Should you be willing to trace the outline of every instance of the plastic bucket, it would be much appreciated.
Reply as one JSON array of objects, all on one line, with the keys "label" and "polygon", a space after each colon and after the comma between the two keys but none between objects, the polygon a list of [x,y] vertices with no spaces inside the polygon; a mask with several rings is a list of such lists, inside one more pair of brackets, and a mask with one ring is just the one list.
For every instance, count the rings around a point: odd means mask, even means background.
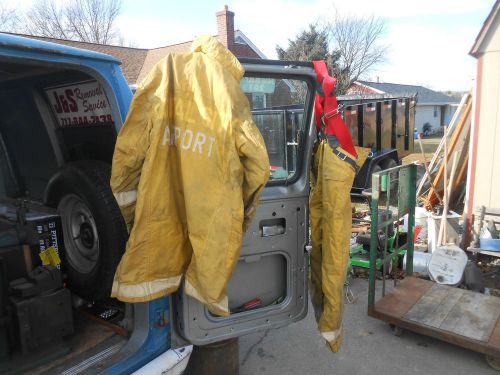
[{"label": "plastic bucket", "polygon": [[[432,252],[436,249],[442,217],[442,215],[429,215],[427,229],[428,227],[428,252]],[[448,237],[458,239],[458,235],[454,228],[459,226],[460,215],[453,211],[449,211],[447,218],[447,227]],[[454,226],[450,225],[452,221],[456,222]]]},{"label": "plastic bucket", "polygon": [[[428,219],[431,213],[426,210],[425,208],[421,207],[415,207],[415,227],[420,226],[421,230],[415,240],[425,240],[428,236],[428,232],[427,227],[428,223]],[[404,231],[407,231],[408,225],[408,215],[405,215],[404,218],[404,224],[403,222]]]}]

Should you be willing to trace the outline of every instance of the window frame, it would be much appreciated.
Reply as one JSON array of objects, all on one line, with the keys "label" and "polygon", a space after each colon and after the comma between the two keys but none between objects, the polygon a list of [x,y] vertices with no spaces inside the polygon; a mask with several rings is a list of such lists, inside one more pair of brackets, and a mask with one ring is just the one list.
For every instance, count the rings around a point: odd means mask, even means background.
[{"label": "window frame", "polygon": [[[302,168],[304,161],[306,157],[305,153],[305,149],[307,138],[311,132],[312,122],[312,118],[314,106],[315,91],[314,89],[316,84],[310,76],[299,74],[284,74],[276,73],[254,72],[248,72],[243,76],[246,77],[267,78],[302,81],[306,84],[307,90],[307,94],[304,100],[304,114],[303,118],[304,124],[303,129],[303,133],[300,139],[297,139],[298,143],[297,150],[297,159],[295,171],[293,175],[286,178],[276,179],[269,179],[266,186],[287,186],[299,180],[303,173]],[[253,109],[251,109],[252,113],[253,118]],[[245,94],[249,94],[248,92],[244,92]],[[273,110],[272,106],[269,110]]]}]

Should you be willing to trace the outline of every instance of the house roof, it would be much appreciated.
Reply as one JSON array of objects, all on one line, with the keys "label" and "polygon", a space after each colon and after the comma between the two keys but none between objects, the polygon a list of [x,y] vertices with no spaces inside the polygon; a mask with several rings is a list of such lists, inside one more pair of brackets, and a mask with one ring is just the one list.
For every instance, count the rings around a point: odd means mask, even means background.
[{"label": "house roof", "polygon": [[121,61],[122,65],[121,67],[125,77],[129,83],[133,83],[137,82],[139,76],[145,60],[149,51],[146,49],[107,45],[77,41],[30,35],[12,34],[10,35],[21,35],[21,36],[46,42],[56,43],[60,45],[65,45],[85,50],[94,51],[98,52],[102,54],[110,55]]},{"label": "house roof", "polygon": [[263,59],[267,59],[266,55],[261,51],[258,48],[241,30],[235,30],[235,46],[240,46],[242,55],[236,55],[239,57],[254,57]]},{"label": "house roof", "polygon": [[72,45],[69,44],[63,45],[65,43],[56,43],[45,40],[42,38],[34,38],[30,36],[17,34],[0,32],[1,37],[0,40],[0,45],[3,47],[19,50],[29,50],[33,49],[50,53],[64,55],[69,55],[77,57],[83,57],[91,59],[107,61],[120,64],[120,62],[117,58],[108,54],[95,50],[76,48]]},{"label": "house roof", "polygon": [[[192,42],[192,40],[168,46],[159,47],[147,50],[147,54],[144,60],[142,67],[138,76],[134,82],[138,82],[142,81],[157,62],[169,53],[182,53],[189,52]],[[237,57],[245,57],[266,58],[244,35],[241,31],[237,30],[235,32],[235,38],[241,37],[243,42],[236,42],[229,47],[232,53]],[[217,35],[213,36],[217,38]]]},{"label": "house roof", "polygon": [[382,94],[403,95],[417,95],[418,105],[423,105],[428,104],[432,105],[453,104],[459,102],[454,98],[446,95],[442,93],[431,90],[422,86],[390,83],[384,83],[364,81],[356,81],[355,84],[357,83],[369,88],[374,89],[376,93]]},{"label": "house roof", "polygon": [[192,41],[185,41],[187,42],[178,43],[173,45],[155,48],[148,50],[143,62],[141,69],[136,79],[130,82],[138,83],[142,81],[147,75],[155,65],[159,61],[169,53],[184,53],[189,51]]},{"label": "house roof", "polygon": [[474,44],[469,52],[469,54],[477,58],[482,51],[483,44],[492,30],[492,26],[495,22],[496,17],[500,17],[500,0],[497,0],[493,6],[480,31],[476,38]]},{"label": "house roof", "polygon": [[[188,41],[171,45],[149,49],[118,46],[84,42],[61,39],[39,36],[15,34],[11,34],[54,43],[61,44],[86,50],[94,51],[113,56],[122,62],[121,67],[125,77],[130,84],[136,84],[143,80],[157,62],[170,53],[182,53],[189,52],[192,41]],[[233,23],[234,13],[229,11],[225,5],[225,10],[216,14],[225,16],[223,24],[217,25],[223,28],[218,30],[219,35],[214,35],[224,44],[220,37],[221,33],[227,36],[228,26],[234,35],[227,47],[236,57],[266,58],[264,54],[239,30],[234,30]]]},{"label": "house roof", "polygon": [[[122,62],[122,70],[128,82],[132,84],[142,81],[156,63],[169,53],[182,53],[189,52],[192,41],[188,41],[172,45],[148,49],[99,44],[38,36],[17,34],[11,34],[38,40],[60,44],[87,50],[94,51],[113,56]],[[265,55],[253,45],[241,31],[237,30],[235,34],[239,41],[230,46],[231,52],[238,57],[242,57],[265,58]]]}]

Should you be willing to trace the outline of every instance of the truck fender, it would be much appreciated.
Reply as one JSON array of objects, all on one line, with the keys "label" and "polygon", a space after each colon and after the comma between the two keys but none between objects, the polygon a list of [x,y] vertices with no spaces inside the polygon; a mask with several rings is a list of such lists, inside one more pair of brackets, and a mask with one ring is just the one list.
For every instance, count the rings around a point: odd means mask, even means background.
[{"label": "truck fender", "polygon": [[384,162],[388,160],[393,160],[399,166],[399,161],[397,153],[397,150],[393,149],[389,150],[382,150],[381,152],[377,153],[370,157],[368,157],[365,163],[358,173],[355,181],[354,186],[359,187],[365,188],[369,186],[370,182],[371,176],[373,169],[376,165],[380,165],[383,170],[384,168]]}]

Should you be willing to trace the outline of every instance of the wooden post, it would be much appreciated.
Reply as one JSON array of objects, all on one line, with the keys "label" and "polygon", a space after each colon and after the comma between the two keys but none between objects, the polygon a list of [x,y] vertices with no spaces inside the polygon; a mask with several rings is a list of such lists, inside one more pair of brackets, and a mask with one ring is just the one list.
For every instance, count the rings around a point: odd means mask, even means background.
[{"label": "wooden post", "polygon": [[451,189],[456,169],[457,161],[457,153],[454,153],[453,156],[452,168],[449,181],[446,181],[446,174],[444,182],[445,183],[444,198],[444,208],[440,228],[437,245],[439,246],[443,245],[442,241],[446,244],[448,240],[447,237],[447,224],[448,219],[447,219]]},{"label": "wooden post", "polygon": [[422,157],[424,162],[424,166],[426,171],[425,175],[426,175],[429,182],[431,188],[435,193],[441,205],[443,205],[443,201],[440,196],[431,178],[431,174],[428,167],[426,157],[424,152],[422,143],[421,138],[419,134],[418,140],[421,152]]}]

